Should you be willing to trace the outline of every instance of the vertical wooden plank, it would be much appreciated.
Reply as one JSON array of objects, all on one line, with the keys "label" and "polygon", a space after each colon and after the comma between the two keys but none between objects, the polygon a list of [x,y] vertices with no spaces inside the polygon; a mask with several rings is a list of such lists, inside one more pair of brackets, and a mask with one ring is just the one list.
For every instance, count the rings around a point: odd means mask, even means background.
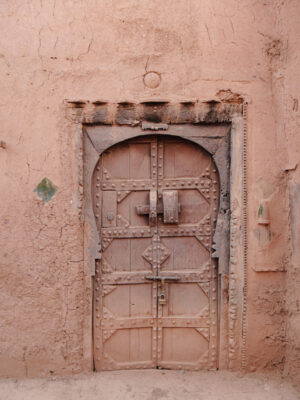
[{"label": "vertical wooden plank", "polygon": [[130,152],[129,169],[130,179],[139,179],[141,180],[150,179],[151,175],[151,165],[149,155],[151,150],[150,149],[151,143],[131,143],[130,146]]}]

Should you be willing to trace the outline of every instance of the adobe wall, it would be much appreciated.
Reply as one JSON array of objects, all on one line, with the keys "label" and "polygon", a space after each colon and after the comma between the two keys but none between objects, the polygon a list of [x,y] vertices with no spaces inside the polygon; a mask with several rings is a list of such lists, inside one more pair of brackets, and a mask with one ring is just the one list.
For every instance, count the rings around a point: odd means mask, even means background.
[{"label": "adobe wall", "polygon": [[285,62],[278,66],[278,81],[280,88],[280,99],[277,106],[281,113],[283,135],[285,135],[287,146],[287,165],[285,169],[288,185],[290,228],[290,250],[291,258],[287,270],[286,307],[288,315],[287,326],[287,351],[285,357],[285,371],[290,375],[295,377],[300,381],[300,348],[299,344],[300,332],[300,258],[300,171],[299,167],[300,155],[300,139],[299,128],[300,124],[298,99],[300,87],[299,60],[299,27],[295,30],[296,23],[299,10],[299,3],[295,2],[287,3],[282,7],[280,15],[278,19],[278,27],[282,36],[286,38],[287,46],[288,50]]},{"label": "adobe wall", "polygon": [[[235,103],[241,99],[248,102],[248,269],[246,371],[280,368],[290,375],[300,373],[299,332],[300,328],[299,217],[300,190],[299,153],[299,71],[300,29],[297,21],[300,5],[297,0],[236,1],[232,0],[149,1],[145,0],[92,1],[88,0],[34,1],[9,0],[0,3],[1,26],[0,47],[1,93],[0,106],[1,130],[0,166],[1,172],[1,234],[0,327],[1,333],[0,356],[0,376],[14,377],[74,373],[91,370],[90,326],[86,323],[89,317],[91,292],[83,261],[82,166],[80,123],[75,126],[66,109],[66,100],[106,101],[113,103],[126,100],[137,103],[147,99],[166,99],[172,102],[220,100]],[[57,193],[48,201],[42,200],[34,190],[46,176],[57,188]],[[263,203],[269,210],[269,241],[265,240],[265,225],[258,224],[258,211]],[[144,76],[149,70],[158,72],[162,81],[156,89],[145,86]]]}]

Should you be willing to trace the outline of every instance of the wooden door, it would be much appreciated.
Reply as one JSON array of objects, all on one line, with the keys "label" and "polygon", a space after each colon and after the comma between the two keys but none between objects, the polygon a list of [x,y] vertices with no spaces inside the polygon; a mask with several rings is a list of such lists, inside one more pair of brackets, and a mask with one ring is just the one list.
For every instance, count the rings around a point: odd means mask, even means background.
[{"label": "wooden door", "polygon": [[218,208],[218,184],[217,173],[210,155],[195,144],[175,138],[150,136],[135,139],[116,145],[102,154],[96,167],[93,179],[94,210],[102,249],[102,260],[97,262],[94,290],[94,349],[96,370],[108,370],[138,368],[215,369],[217,364],[217,277],[215,264],[211,256],[212,238]]}]

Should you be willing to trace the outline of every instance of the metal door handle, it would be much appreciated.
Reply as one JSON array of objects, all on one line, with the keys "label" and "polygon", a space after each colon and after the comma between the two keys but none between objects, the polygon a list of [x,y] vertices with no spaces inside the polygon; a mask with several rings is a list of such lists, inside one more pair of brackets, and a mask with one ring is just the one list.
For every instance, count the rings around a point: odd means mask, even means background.
[{"label": "metal door handle", "polygon": [[166,190],[164,191],[163,192],[163,219],[165,224],[178,224],[178,215],[180,211],[180,205],[178,202],[178,191],[176,190]]}]

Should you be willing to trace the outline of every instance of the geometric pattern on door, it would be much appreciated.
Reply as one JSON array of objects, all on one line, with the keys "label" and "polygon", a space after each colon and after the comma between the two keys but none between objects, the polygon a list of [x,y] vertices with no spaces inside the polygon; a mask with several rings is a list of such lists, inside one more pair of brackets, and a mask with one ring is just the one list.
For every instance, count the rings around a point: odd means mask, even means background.
[{"label": "geometric pattern on door", "polygon": [[93,205],[102,251],[102,258],[97,262],[94,289],[94,357],[96,370],[108,370],[138,368],[164,368],[197,370],[217,368],[217,275],[215,261],[212,257],[212,239],[217,215],[219,190],[218,175],[211,156],[199,146],[176,137],[153,136],[139,137],[119,144],[104,152],[100,157],[93,176]]}]

